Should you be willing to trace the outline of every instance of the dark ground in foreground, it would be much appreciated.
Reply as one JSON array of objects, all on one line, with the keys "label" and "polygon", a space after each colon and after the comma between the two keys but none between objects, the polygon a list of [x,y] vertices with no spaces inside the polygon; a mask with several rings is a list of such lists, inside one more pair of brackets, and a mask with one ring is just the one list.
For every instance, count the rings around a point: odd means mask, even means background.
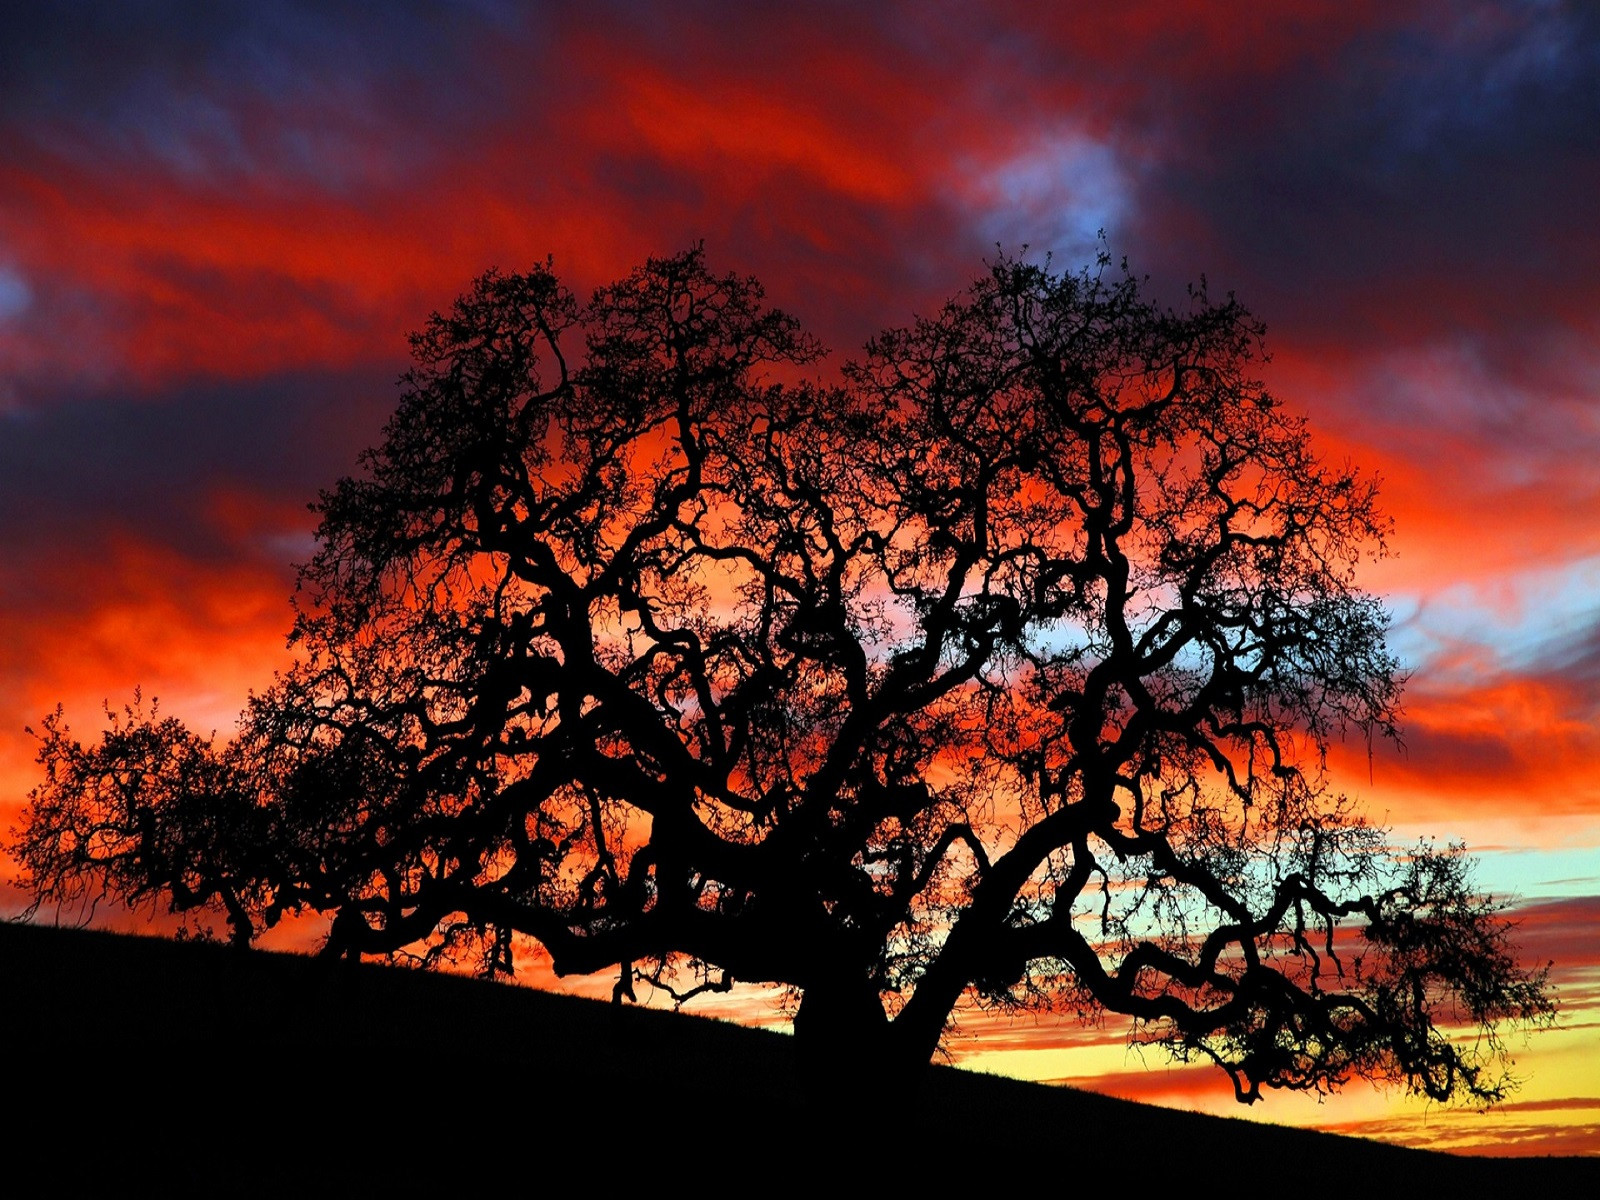
[{"label": "dark ground in foreground", "polygon": [[1101,1096],[934,1067],[912,1095],[864,1075],[814,1086],[789,1037],[732,1025],[440,975],[153,939],[0,923],[0,1063],[9,1118],[0,1123],[0,1191],[22,1184],[64,1195],[153,1190],[174,1195],[650,1193],[696,1191],[730,1197],[807,1188],[874,1193],[1036,1190],[1048,1195],[1173,1191],[1261,1195],[1389,1195],[1420,1186],[1470,1189],[1473,1194],[1600,1194],[1600,1159],[1493,1159],[1453,1157],[1305,1131],[1167,1110]]}]

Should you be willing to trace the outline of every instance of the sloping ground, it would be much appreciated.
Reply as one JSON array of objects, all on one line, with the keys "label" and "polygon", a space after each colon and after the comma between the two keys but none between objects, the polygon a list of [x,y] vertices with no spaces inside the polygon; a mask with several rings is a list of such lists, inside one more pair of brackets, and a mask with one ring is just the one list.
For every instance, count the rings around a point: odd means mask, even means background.
[{"label": "sloping ground", "polygon": [[814,1184],[856,1192],[1039,1188],[1050,1194],[1176,1188],[1229,1193],[1388,1194],[1410,1184],[1560,1190],[1549,1194],[1600,1194],[1600,1159],[1462,1159],[1302,1131],[1164,1110],[1095,1095],[933,1067],[914,1096],[867,1077],[809,1086],[792,1039],[774,1033],[439,975],[109,934],[0,923],[0,1014],[6,1039],[0,1064],[11,1117],[0,1124],[0,1191],[20,1183],[65,1195],[156,1188],[167,1194],[238,1195],[594,1192],[608,1194],[696,1189],[731,1197]]}]

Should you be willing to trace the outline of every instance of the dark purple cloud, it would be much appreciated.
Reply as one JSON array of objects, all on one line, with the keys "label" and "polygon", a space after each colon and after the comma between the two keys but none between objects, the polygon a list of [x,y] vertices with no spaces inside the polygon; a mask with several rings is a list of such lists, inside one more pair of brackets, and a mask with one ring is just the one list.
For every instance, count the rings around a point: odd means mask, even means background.
[{"label": "dark purple cloud", "polygon": [[378,371],[278,376],[242,382],[190,385],[147,397],[112,394],[59,402],[0,416],[0,540],[8,549],[6,573],[19,575],[27,557],[56,557],[75,547],[87,549],[109,530],[204,560],[264,551],[235,545],[208,507],[208,497],[224,492],[258,497],[262,506],[302,513],[295,525],[310,526],[306,505],[338,476],[354,470],[356,452],[376,438],[398,394],[394,383],[399,361],[383,376]]}]

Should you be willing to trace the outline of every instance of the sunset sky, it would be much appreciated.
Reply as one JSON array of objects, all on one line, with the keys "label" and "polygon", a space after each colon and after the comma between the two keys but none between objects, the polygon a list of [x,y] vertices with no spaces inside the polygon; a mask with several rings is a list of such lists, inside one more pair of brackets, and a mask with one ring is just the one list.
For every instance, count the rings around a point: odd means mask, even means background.
[{"label": "sunset sky", "polygon": [[[1584,3],[1313,0],[1272,4],[453,3],[128,2],[15,6],[0,43],[0,831],[14,824],[38,773],[29,726],[60,702],[81,734],[140,687],[168,712],[225,735],[247,694],[285,665],[294,565],[312,549],[309,500],[353,466],[396,401],[408,333],[486,268],[523,269],[546,259],[580,292],[702,240],[713,268],[752,273],[843,361],[878,329],[929,311],[981,273],[998,246],[1080,266],[1103,244],[1170,299],[1204,275],[1214,296],[1232,291],[1269,326],[1267,382],[1312,424],[1321,451],[1375,471],[1395,526],[1390,555],[1363,576],[1393,612],[1392,645],[1408,669],[1403,747],[1337,746],[1337,781],[1404,838],[1464,839],[1481,857],[1480,883],[1515,902],[1526,961],[1553,961],[1563,1020],[1517,1053],[1524,1089],[1493,1114],[1445,1113],[1358,1085],[1330,1102],[1274,1094],[1247,1115],[1449,1148],[1600,1154],[1600,7]],[[964,1064],[1242,1116],[1224,1075],[1127,1053],[1120,1029],[970,1021],[951,1048]],[[748,996],[729,1010],[749,1020],[773,1015]],[[0,912],[19,912],[26,897],[6,884]]]}]

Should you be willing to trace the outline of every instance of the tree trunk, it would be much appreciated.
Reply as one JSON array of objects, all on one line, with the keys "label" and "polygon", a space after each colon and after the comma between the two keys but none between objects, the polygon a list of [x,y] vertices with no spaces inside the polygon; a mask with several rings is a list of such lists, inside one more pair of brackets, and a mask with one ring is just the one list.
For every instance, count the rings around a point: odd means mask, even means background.
[{"label": "tree trunk", "polygon": [[802,1079],[813,1103],[826,1106],[845,1118],[857,1111],[864,1113],[880,1108],[885,1103],[898,1104],[915,1092],[934,1048],[909,1046],[887,1017],[874,989],[865,983],[815,983],[804,990],[793,1028]]}]

